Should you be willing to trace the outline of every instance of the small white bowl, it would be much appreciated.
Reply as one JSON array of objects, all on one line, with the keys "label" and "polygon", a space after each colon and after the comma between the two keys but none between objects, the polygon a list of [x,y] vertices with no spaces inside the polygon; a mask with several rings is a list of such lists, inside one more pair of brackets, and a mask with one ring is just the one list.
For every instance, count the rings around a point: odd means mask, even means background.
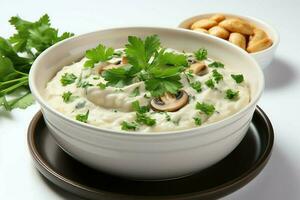
[{"label": "small white bowl", "polygon": [[[270,64],[274,57],[275,53],[276,50],[280,40],[279,37],[279,33],[270,25],[259,19],[253,17],[227,13],[205,13],[195,16],[191,17],[187,19],[180,23],[178,27],[181,28],[187,29],[191,31],[189,28],[192,24],[200,19],[208,18],[215,14],[222,14],[228,17],[234,17],[243,19],[249,22],[259,28],[260,28],[265,31],[272,40],[273,42],[272,46],[264,50],[253,53],[249,53],[258,63],[263,69],[270,65]],[[200,32],[194,31],[200,34],[205,34]]]},{"label": "small white bowl", "polygon": [[[183,29],[148,27],[130,27],[128,28],[117,28],[97,31],[73,37],[57,44],[44,51],[34,62],[29,75],[29,82],[32,93],[40,105],[47,125],[58,143],[65,151],[78,160],[96,169],[122,176],[138,179],[160,179],[171,178],[186,175],[201,170],[214,164],[225,157],[238,145],[245,135],[248,128],[258,100],[262,93],[264,86],[264,78],[261,69],[252,57],[241,49],[221,39],[208,35],[202,35]],[[221,121],[201,127],[179,131],[155,133],[114,131],[82,123],[67,117],[52,108],[47,102],[45,96],[45,88],[47,83],[62,67],[83,57],[86,50],[94,47],[100,43],[115,48],[123,47],[127,42],[128,34],[143,37],[156,33],[160,38],[163,46],[192,52],[201,47],[207,48],[209,56],[222,62],[234,70],[241,72],[249,82],[251,94],[251,100],[248,105],[237,113]]]}]

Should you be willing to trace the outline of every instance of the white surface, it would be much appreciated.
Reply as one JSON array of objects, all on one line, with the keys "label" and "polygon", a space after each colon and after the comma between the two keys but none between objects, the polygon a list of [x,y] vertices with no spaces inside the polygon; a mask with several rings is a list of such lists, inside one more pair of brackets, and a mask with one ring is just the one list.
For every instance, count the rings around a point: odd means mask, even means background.
[{"label": "white surface", "polygon": [[[269,116],[274,126],[276,139],[272,156],[270,161],[260,175],[246,186],[234,193],[222,199],[225,200],[296,200],[300,198],[300,157],[299,112],[300,93],[299,42],[300,28],[298,27],[300,14],[300,1],[293,0],[279,1],[281,0],[249,1],[244,0],[218,1],[207,0],[203,1],[188,0],[176,1],[164,1],[160,0],[150,1],[117,1],[113,0],[105,1],[86,1],[78,3],[74,1],[35,1],[31,0],[23,1],[12,0],[8,1],[1,0],[0,24],[1,36],[9,36],[13,30],[7,22],[10,16],[17,14],[29,20],[34,20],[44,13],[48,13],[51,17],[54,26],[59,28],[63,31],[71,31],[78,34],[102,28],[117,26],[140,25],[157,25],[175,27],[183,19],[204,12],[220,11],[251,15],[265,20],[275,25],[281,35],[281,39],[275,60],[270,67],[265,70],[266,82],[265,92],[259,104]],[[62,199],[76,199],[75,197],[47,185],[32,165],[31,158],[27,149],[26,136],[27,127],[33,115],[38,111],[39,107],[35,105],[26,110],[16,110],[11,113],[0,113],[0,199],[10,200],[15,199],[45,200]]]}]

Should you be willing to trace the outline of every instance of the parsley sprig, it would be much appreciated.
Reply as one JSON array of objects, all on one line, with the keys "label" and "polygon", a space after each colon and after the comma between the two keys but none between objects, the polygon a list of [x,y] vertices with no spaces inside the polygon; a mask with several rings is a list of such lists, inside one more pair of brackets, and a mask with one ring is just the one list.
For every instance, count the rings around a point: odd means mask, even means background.
[{"label": "parsley sprig", "polygon": [[180,80],[180,74],[188,64],[187,59],[185,55],[172,52],[167,52],[161,47],[159,39],[157,35],[152,35],[147,37],[143,40],[135,36],[128,36],[128,44],[125,45],[126,49],[125,50],[126,56],[128,60],[128,64],[118,68],[111,69],[104,71],[102,75],[107,82],[107,85],[117,87],[123,87],[131,83],[136,79],[144,81],[146,90],[150,92],[153,97],[160,96],[167,92],[174,94],[178,92],[182,87]]},{"label": "parsley sprig", "polygon": [[[9,21],[11,25],[15,27],[16,33],[8,39],[0,37],[0,107],[2,107],[6,110],[11,110],[15,108],[20,108],[24,109],[34,103],[34,100],[30,92],[28,85],[28,77],[29,71],[33,62],[37,57],[40,54],[47,48],[60,41],[73,36],[73,34],[66,32],[61,35],[58,34],[58,30],[51,27],[49,16],[45,13],[40,19],[35,22],[32,22],[24,20],[18,16],[11,17]],[[8,96],[10,100],[6,100]]]}]

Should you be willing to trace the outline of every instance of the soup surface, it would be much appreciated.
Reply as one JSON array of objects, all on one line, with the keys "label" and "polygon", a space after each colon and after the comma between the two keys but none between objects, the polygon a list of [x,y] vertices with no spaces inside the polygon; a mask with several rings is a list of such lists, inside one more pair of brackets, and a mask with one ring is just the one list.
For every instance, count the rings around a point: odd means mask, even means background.
[{"label": "soup surface", "polygon": [[145,41],[135,36],[129,36],[128,43],[124,48],[116,49],[108,48],[100,44],[95,48],[87,51],[85,57],[80,61],[64,67],[48,82],[46,90],[47,100],[52,107],[70,118],[99,127],[114,130],[150,132],[156,132],[180,130],[201,126],[221,120],[239,111],[250,102],[250,92],[247,81],[239,72],[231,71],[230,66],[209,58],[209,53],[203,47],[193,52],[183,52],[173,49],[161,47],[159,39],[156,35],[146,37]]}]

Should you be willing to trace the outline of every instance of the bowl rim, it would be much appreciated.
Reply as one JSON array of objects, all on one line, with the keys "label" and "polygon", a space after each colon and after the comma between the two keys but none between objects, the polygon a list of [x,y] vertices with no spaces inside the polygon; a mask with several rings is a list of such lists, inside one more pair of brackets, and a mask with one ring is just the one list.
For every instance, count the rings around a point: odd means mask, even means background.
[{"label": "bowl rim", "polygon": [[[198,127],[194,127],[186,129],[172,131],[150,132],[133,131],[113,130],[107,128],[103,128],[95,126],[91,124],[84,123],[70,118],[59,112],[52,107],[48,103],[42,96],[35,85],[34,81],[36,74],[36,69],[38,68],[40,60],[44,59],[48,52],[57,47],[62,46],[66,43],[73,40],[75,41],[81,38],[85,38],[91,35],[102,32],[109,31],[117,31],[129,29],[149,29],[147,30],[153,29],[159,31],[163,31],[180,32],[189,35],[199,36],[199,34],[193,31],[188,30],[179,28],[175,28],[154,26],[127,26],[123,27],[119,27],[103,29],[98,30],[78,35],[72,37],[59,42],[48,48],[43,52],[39,55],[32,65],[29,74],[29,83],[30,89],[33,95],[42,108],[52,113],[56,116],[73,124],[81,128],[84,128],[100,132],[105,133],[113,134],[119,136],[133,136],[150,137],[170,135],[176,135],[181,134],[185,132],[192,132],[196,130],[204,132],[203,133],[226,126],[233,118],[237,118],[235,121],[246,114],[249,109],[257,104],[257,102],[261,96],[265,85],[265,82],[263,72],[253,57],[252,57],[245,51],[235,45],[225,41],[223,39],[213,36],[205,34],[201,34],[205,37],[210,40],[214,40],[236,50],[241,54],[245,56],[252,62],[252,66],[257,70],[259,76],[258,80],[260,80],[258,86],[256,94],[252,98],[250,102],[243,108],[237,112],[219,121],[207,124],[207,125]],[[238,118],[236,117],[241,116]]]},{"label": "bowl rim", "polygon": [[[199,15],[194,15],[188,18],[187,18],[179,23],[178,28],[182,28],[187,30],[195,32],[199,34],[204,34],[206,33],[197,32],[187,28],[183,27],[183,24],[187,23],[193,20],[205,18],[203,17],[207,16],[211,16],[215,14],[222,14],[226,16],[231,16],[248,19],[249,20],[255,22],[255,23],[263,25],[269,31],[263,30],[267,32],[272,32],[272,33],[274,36],[273,40],[273,44],[269,47],[263,50],[257,52],[251,53],[247,53],[254,56],[264,53],[273,49],[277,47],[280,41],[280,37],[279,33],[275,27],[268,22],[266,22],[263,20],[259,18],[250,16],[248,15],[241,15],[236,13],[222,12],[206,12],[208,13],[197,14]],[[227,42],[229,41],[225,40],[223,41],[227,41]]]}]

